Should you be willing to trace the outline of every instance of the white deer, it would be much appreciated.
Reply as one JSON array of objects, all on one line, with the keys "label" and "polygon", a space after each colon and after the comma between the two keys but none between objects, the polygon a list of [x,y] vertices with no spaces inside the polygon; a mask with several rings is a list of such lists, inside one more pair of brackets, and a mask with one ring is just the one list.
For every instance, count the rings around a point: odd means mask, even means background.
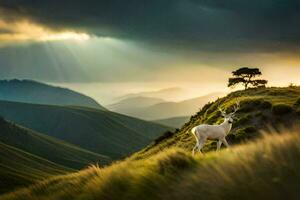
[{"label": "white deer", "polygon": [[229,147],[228,142],[227,144],[226,137],[228,133],[229,133],[231,129],[235,114],[240,107],[239,103],[238,101],[234,107],[234,111],[233,112],[228,114],[218,106],[218,108],[224,118],[224,122],[219,125],[211,125],[205,124],[199,125],[195,127],[191,130],[192,134],[194,135],[196,140],[196,144],[192,152],[194,156],[195,151],[198,147],[198,151],[201,152],[201,150],[205,143],[207,139],[216,139],[218,140],[217,145],[217,150],[219,150],[223,142],[226,147]]}]

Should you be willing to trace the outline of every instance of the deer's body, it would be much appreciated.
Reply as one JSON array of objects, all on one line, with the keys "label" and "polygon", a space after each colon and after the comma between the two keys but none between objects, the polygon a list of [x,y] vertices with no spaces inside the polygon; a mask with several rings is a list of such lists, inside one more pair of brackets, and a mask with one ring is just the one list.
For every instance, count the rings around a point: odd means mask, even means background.
[{"label": "deer's body", "polygon": [[232,124],[227,121],[224,121],[222,124],[218,125],[209,125],[205,124],[194,127],[191,132],[194,135],[198,138],[215,139],[221,139],[225,137],[230,131],[232,127]]},{"label": "deer's body", "polygon": [[218,141],[217,146],[217,150],[219,150],[223,142],[226,147],[229,147],[228,142],[227,144],[226,137],[227,135],[230,131],[232,127],[233,119],[235,113],[238,109],[239,108],[239,104],[236,105],[234,113],[226,114],[224,111],[220,110],[224,118],[224,122],[219,125],[211,125],[205,124],[199,125],[195,127],[191,130],[192,134],[194,135],[196,140],[196,144],[194,148],[193,149],[193,156],[197,148],[199,152],[200,152],[205,143],[207,139],[217,139]]}]

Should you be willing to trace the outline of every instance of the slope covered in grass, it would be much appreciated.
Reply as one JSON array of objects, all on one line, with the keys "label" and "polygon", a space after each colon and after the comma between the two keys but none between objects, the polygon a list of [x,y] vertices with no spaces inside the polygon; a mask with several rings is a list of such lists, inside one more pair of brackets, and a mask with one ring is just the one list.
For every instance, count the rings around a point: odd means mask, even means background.
[{"label": "slope covered in grass", "polygon": [[[17,148],[21,150],[48,160],[57,164],[65,166],[69,168],[78,169],[88,166],[92,163],[106,164],[111,161],[108,157],[88,151],[78,147],[54,138],[17,125],[6,121],[0,117],[0,142],[7,145]],[[0,162],[4,165],[6,163]],[[11,159],[14,160],[13,156]]]},{"label": "slope covered in grass", "polygon": [[176,200],[211,199],[216,200],[251,199],[298,199],[299,195],[300,179],[300,133],[299,131],[289,134],[269,135],[258,141],[238,146],[218,152],[209,153],[204,156],[200,155],[192,158],[191,153],[182,149],[174,148],[167,150],[161,152],[144,160],[126,160],[105,168],[92,167],[77,173],[51,178],[43,182],[7,195],[0,197],[1,200],[19,200],[24,199],[31,200],[35,199],[44,200],[64,200],[68,199],[81,200],[113,200],[120,199],[125,200],[142,199],[146,200],[169,199]]},{"label": "slope covered in grass", "polygon": [[72,105],[83,106],[105,110],[106,109],[93,99],[80,93],[64,88],[52,86],[47,84],[42,83],[30,80],[19,80],[16,79],[12,80],[0,80],[0,99],[3,100],[20,102],[41,104],[52,105]]},{"label": "slope covered in grass", "polygon": [[19,187],[27,186],[48,177],[56,175],[63,174],[74,171],[71,169],[54,163],[37,156],[0,142],[0,193],[11,191]]},{"label": "slope covered in grass", "polygon": [[[195,140],[190,131],[193,127],[203,123],[210,124],[220,124],[223,120],[218,110],[218,106],[224,109],[228,112],[232,112],[234,104],[239,100],[241,109],[236,114],[236,118],[231,133],[226,137],[230,144],[236,144],[248,140],[254,139],[260,135],[260,130],[264,130],[270,127],[276,128],[280,128],[284,127],[288,128],[300,123],[300,87],[289,87],[287,88],[257,88],[234,92],[213,102],[206,104],[196,115],[192,116],[188,122],[180,129],[174,132],[168,132],[164,135],[158,138],[150,145],[133,156],[136,158],[145,158],[150,155],[155,154],[163,149],[176,146],[189,150],[191,150],[195,144]],[[203,151],[209,151],[216,148],[216,141],[208,141],[204,147]]]},{"label": "slope covered in grass", "polygon": [[17,123],[21,125],[59,139],[76,145],[82,148],[104,155],[108,156],[114,159],[127,155],[142,148],[169,128],[164,126],[115,113],[101,110],[83,107],[74,107],[52,106],[1,101],[0,102],[0,113],[4,118]]}]

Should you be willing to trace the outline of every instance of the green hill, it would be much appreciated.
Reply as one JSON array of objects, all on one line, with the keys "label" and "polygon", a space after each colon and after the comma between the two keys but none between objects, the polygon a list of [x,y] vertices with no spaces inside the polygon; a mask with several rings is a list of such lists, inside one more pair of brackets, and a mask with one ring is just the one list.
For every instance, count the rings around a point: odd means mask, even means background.
[{"label": "green hill", "polygon": [[[240,101],[241,108],[236,114],[236,119],[233,125],[233,129],[227,137],[228,143],[235,144],[256,138],[260,135],[260,131],[269,129],[271,127],[278,130],[282,128],[288,128],[300,123],[300,87],[290,87],[288,88],[263,88],[249,89],[245,91],[238,91],[230,94],[223,98],[218,99],[217,101],[206,104],[198,113],[191,117],[188,123],[175,132],[168,132],[164,135],[158,138],[150,145],[135,155],[138,158],[146,157],[150,155],[155,154],[163,149],[171,147],[179,147],[187,150],[191,150],[195,144],[195,139],[189,131],[194,127],[200,124],[219,124],[223,120],[218,109],[218,105],[229,112],[232,111],[233,107],[237,101]],[[216,141],[208,141],[206,145],[204,146],[203,151],[215,150],[216,146]]]},{"label": "green hill", "polygon": [[27,186],[48,177],[61,174],[64,174],[68,172],[72,172],[72,169],[54,163],[37,156],[31,154],[1,142],[0,143],[0,193],[11,191],[16,188],[21,187]]},{"label": "green hill", "polygon": [[1,200],[33,200],[37,199],[48,200],[64,200],[68,199],[77,200],[114,200],[118,199],[127,200],[143,199],[144,200],[184,200],[204,199],[223,200],[242,199],[249,200],[253,199],[262,200],[270,199],[275,200],[288,199],[295,200],[299,198],[300,176],[299,170],[300,164],[300,133],[296,132],[292,134],[270,135],[256,142],[237,146],[230,149],[218,152],[209,153],[204,156],[200,156],[192,157],[191,153],[178,149],[170,149],[159,153],[153,157],[149,157],[145,160],[139,160],[135,161],[129,160],[114,164],[113,166],[105,168],[91,167],[78,173],[74,173],[64,176],[54,177],[30,187],[0,197]]},{"label": "green hill", "polygon": [[42,83],[30,80],[22,80],[15,79],[11,80],[0,80],[0,100],[12,101],[19,102],[39,104],[52,105],[73,105],[82,106],[106,110],[105,108],[98,103],[93,99],[80,93],[70,90],[66,88],[57,87]]},{"label": "green hill", "polygon": [[78,169],[85,167],[93,163],[106,164],[110,161],[108,157],[104,156],[82,149],[78,147],[62,141],[51,137],[20,126],[18,125],[7,122],[4,119],[0,118],[0,142],[13,147],[37,156],[50,161],[57,164],[62,165],[69,168]]},{"label": "green hill", "polygon": [[104,155],[108,156],[114,159],[120,158],[140,149],[151,142],[155,138],[159,136],[169,128],[154,123],[148,122],[112,112],[81,107],[73,107],[53,106],[30,104],[2,101],[0,101],[0,113],[4,118],[17,123],[21,125],[59,139],[76,145],[82,148]]}]

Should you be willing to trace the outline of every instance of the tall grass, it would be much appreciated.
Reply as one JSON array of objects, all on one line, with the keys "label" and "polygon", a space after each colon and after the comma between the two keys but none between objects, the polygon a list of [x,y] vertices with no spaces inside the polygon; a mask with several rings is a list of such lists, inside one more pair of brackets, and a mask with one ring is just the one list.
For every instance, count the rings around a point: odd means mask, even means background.
[{"label": "tall grass", "polygon": [[262,139],[246,144],[239,145],[232,148],[193,157],[190,152],[176,148],[169,149],[147,159],[141,160],[127,160],[117,163],[105,168],[100,168],[96,166],[92,166],[87,169],[80,172],[64,176],[58,176],[47,181],[42,182],[31,187],[2,196],[1,200],[66,200],[70,199],[81,200],[103,200],[164,199],[180,200],[205,199],[221,200],[231,199],[299,199],[300,177],[300,133],[296,133],[273,134],[264,136]]}]

